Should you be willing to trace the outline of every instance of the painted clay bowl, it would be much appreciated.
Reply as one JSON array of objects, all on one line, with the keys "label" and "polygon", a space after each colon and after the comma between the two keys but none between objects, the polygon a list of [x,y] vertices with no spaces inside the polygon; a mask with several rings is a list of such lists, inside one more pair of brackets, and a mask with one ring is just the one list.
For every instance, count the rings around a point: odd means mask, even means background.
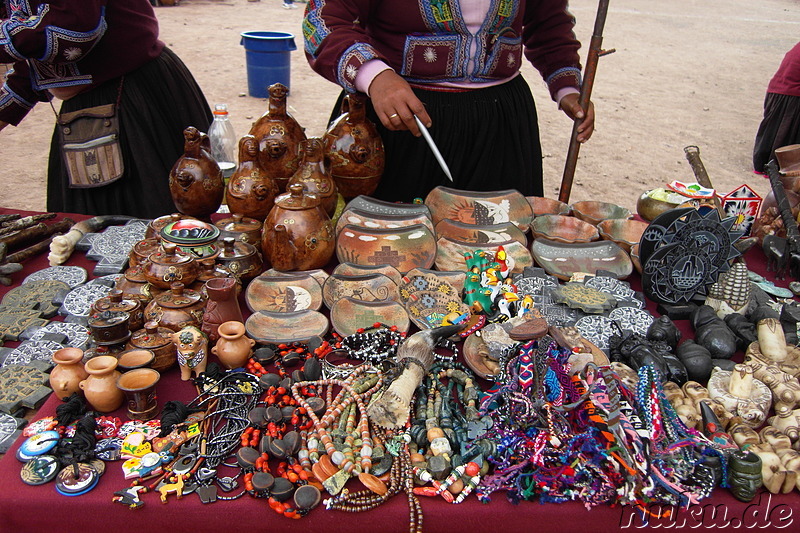
[{"label": "painted clay bowl", "polygon": [[436,242],[433,232],[422,223],[398,229],[370,229],[352,225],[344,226],[336,239],[336,252],[339,261],[367,265],[388,264],[396,268],[399,272],[404,273],[414,268],[431,268],[436,256]]},{"label": "painted clay bowl", "polygon": [[277,270],[273,268],[271,268],[263,272],[263,275],[280,276],[292,276],[298,274],[307,274],[314,278],[319,284],[321,288],[327,279],[328,273],[322,269],[315,269],[294,271],[286,272]]},{"label": "painted clay bowl", "polygon": [[518,240],[522,245],[527,245],[527,238],[524,232],[511,222],[487,225],[475,225],[449,219],[443,219],[437,223],[435,227],[437,238],[445,236],[459,241],[481,243],[485,244],[510,240]]},{"label": "painted clay bowl", "polygon": [[426,205],[422,204],[397,203],[384,201],[363,195],[359,195],[351,200],[347,205],[345,209],[349,209],[353,208],[368,213],[376,215],[403,215],[407,216],[411,213],[426,216],[432,220],[430,209]]},{"label": "painted clay bowl", "polygon": [[453,189],[441,186],[437,186],[426,196],[425,203],[431,210],[433,220],[435,224],[444,219],[450,219],[474,225],[486,225],[512,222],[523,231],[527,231],[529,225],[533,217],[531,206],[523,195],[519,191],[511,190],[481,192]]},{"label": "painted clay bowl", "polygon": [[664,212],[674,208],[678,206],[684,198],[676,192],[663,188],[644,191],[637,201],[636,211],[644,220],[651,221]]},{"label": "painted clay bowl", "polygon": [[396,326],[401,331],[407,332],[410,325],[409,316],[402,304],[396,301],[387,300],[379,301],[367,301],[346,297],[336,300],[331,310],[331,324],[335,331],[343,336],[352,335],[360,328],[370,327],[377,322],[391,326]]},{"label": "painted clay bowl", "polygon": [[411,278],[418,274],[428,274],[436,276],[437,278],[450,284],[460,295],[463,291],[464,285],[466,278],[466,271],[445,271],[417,268],[419,269],[414,269],[408,272],[406,277]]},{"label": "painted clay bowl", "polygon": [[329,324],[327,317],[318,311],[306,309],[306,310],[288,313],[278,313],[266,311],[261,311],[254,313],[246,320],[245,325],[247,336],[263,344],[275,344],[297,342],[305,342],[315,337],[322,337],[328,332]]},{"label": "painted clay bowl", "polygon": [[601,222],[597,225],[601,238],[615,242],[627,252],[630,252],[633,245],[638,244],[641,239],[642,235],[649,224],[647,222],[631,219],[608,219]]},{"label": "painted clay bowl", "polygon": [[599,270],[606,270],[612,272],[618,279],[624,279],[631,274],[633,266],[628,254],[614,242],[604,240],[588,243],[561,243],[544,239],[535,239],[531,247],[531,252],[536,263],[543,268],[546,272],[563,280],[567,280],[576,272],[583,272],[594,274]]},{"label": "painted clay bowl", "polygon": [[352,275],[360,275],[380,273],[387,276],[399,286],[402,281],[402,274],[394,267],[387,264],[370,266],[368,265],[360,265],[348,262],[338,263],[331,274]]},{"label": "painted clay bowl", "polygon": [[571,207],[567,204],[558,200],[544,197],[528,196],[526,198],[532,209],[534,217],[545,215],[569,215],[571,211]]},{"label": "painted clay bowl", "polygon": [[531,224],[531,229],[532,233],[535,238],[544,238],[555,241],[567,243],[574,242],[589,242],[598,240],[600,236],[596,227],[589,223],[581,220],[575,217],[560,215],[542,215],[535,218]]},{"label": "painted clay bowl", "polygon": [[327,278],[322,291],[324,304],[331,310],[338,299],[345,297],[363,301],[383,301],[388,300],[399,301],[398,285],[387,276],[379,273],[372,274],[351,276],[334,273]]},{"label": "painted clay bowl", "polygon": [[290,313],[309,309],[318,310],[322,304],[322,289],[317,280],[307,273],[297,273],[291,274],[285,273],[277,276],[263,274],[253,279],[248,286],[245,292],[245,297],[248,308],[253,312],[266,311],[281,313]]},{"label": "painted clay bowl", "polygon": [[473,255],[479,251],[490,251],[494,253],[500,245],[506,250],[508,265],[513,273],[521,273],[525,267],[533,266],[533,260],[527,247],[514,240],[489,245],[461,242],[443,236],[437,240],[436,262],[435,260],[437,270],[448,271],[467,271],[466,265],[465,254]]},{"label": "painted clay bowl", "polygon": [[611,219],[627,219],[632,217],[632,213],[628,209],[615,204],[599,201],[582,201],[572,204],[572,214],[580,219],[595,225],[604,220]]},{"label": "painted clay bowl", "polygon": [[[434,271],[429,270],[423,271],[419,269],[412,269],[407,275],[403,277],[403,281],[399,287],[400,301],[405,304],[410,300],[412,295],[418,292],[433,292],[456,297],[460,297],[460,291],[445,279],[436,275]],[[466,279],[466,272],[464,276]]]},{"label": "painted clay bowl", "polygon": [[444,318],[451,314],[461,315],[470,313],[469,307],[463,302],[458,294],[451,294],[434,291],[418,291],[411,294],[404,304],[410,318],[420,329],[427,329],[441,326]]},{"label": "painted clay bowl", "polygon": [[433,233],[434,229],[433,223],[427,214],[420,212],[413,212],[398,214],[383,214],[367,212],[355,207],[347,207],[337,221],[335,231],[337,235],[344,226],[350,224],[372,229],[399,229],[403,227],[418,224],[425,224]]}]

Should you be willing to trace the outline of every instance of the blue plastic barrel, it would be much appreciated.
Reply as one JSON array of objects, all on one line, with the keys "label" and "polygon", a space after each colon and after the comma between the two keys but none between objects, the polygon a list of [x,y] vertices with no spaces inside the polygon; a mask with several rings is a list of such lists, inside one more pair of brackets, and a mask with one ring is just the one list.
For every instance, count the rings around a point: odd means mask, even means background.
[{"label": "blue plastic barrel", "polygon": [[275,83],[280,83],[290,88],[290,52],[297,49],[293,34],[284,32],[262,31],[251,31],[241,33],[241,44],[245,49],[249,96],[267,98],[269,86]]}]

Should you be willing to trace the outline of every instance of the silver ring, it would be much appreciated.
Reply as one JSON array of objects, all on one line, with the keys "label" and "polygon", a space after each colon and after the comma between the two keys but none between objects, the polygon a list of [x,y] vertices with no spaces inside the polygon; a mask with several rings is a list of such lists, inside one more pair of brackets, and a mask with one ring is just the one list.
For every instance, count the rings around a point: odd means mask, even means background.
[{"label": "silver ring", "polygon": [[394,113],[387,118],[392,119],[399,116],[397,113]]}]

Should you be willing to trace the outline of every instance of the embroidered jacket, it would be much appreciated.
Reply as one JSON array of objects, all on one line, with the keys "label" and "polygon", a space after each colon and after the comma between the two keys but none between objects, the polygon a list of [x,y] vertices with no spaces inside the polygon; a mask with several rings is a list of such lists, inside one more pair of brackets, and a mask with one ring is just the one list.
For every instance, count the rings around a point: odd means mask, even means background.
[{"label": "embroidered jacket", "polygon": [[13,63],[13,69],[0,89],[0,120],[17,125],[37,101],[46,101],[45,89],[76,86],[93,87],[132,71],[159,55],[164,45],[158,38],[158,24],[150,2],[146,0],[0,0],[0,63]]},{"label": "embroidered jacket", "polygon": [[309,0],[303,27],[306,57],[315,71],[351,92],[356,90],[354,83],[359,68],[370,59],[381,59],[407,80],[414,83],[485,82],[510,78],[520,70],[523,54],[539,70],[554,98],[559,89],[567,87],[580,87],[579,43],[573,34],[574,19],[567,9],[567,0],[485,0],[489,7],[486,20],[475,35],[469,32],[462,16],[459,0]]}]

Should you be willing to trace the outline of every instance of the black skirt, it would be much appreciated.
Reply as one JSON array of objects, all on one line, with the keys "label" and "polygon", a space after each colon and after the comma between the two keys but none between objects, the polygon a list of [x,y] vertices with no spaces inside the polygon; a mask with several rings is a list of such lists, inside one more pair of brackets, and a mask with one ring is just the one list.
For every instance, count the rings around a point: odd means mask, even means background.
[{"label": "black skirt", "polygon": [[[123,77],[119,109],[120,123],[120,139],[125,170],[123,177],[107,185],[93,188],[70,188],[66,169],[56,134],[53,135],[49,159],[47,193],[47,210],[52,211],[98,215],[111,214],[128,215],[143,218],[152,218],[177,211],[169,190],[168,179],[171,168],[184,152],[183,130],[189,126],[194,126],[203,132],[207,131],[212,119],[210,108],[200,88],[183,62],[170,50],[165,48],[160,56]],[[61,112],[67,112],[117,102],[121,79],[115,79],[63,102]]]},{"label": "black skirt", "polygon": [[[457,92],[425,90],[414,87],[415,94],[425,105],[433,124],[429,131],[442,154],[454,178],[453,183],[448,180],[424,139],[415,137],[407,131],[391,131],[382,126],[370,103],[367,112],[369,117],[377,126],[384,143],[386,158],[386,167],[379,186],[372,196],[387,201],[413,202],[417,197],[423,200],[432,189],[440,185],[463,190],[480,191],[494,191],[515,189],[526,195],[543,196],[542,173],[542,159],[536,110],[533,98],[527,83],[521,75],[504,84],[487,88]],[[332,120],[339,116],[342,94],[332,115]]]},{"label": "black skirt", "polygon": [[756,137],[753,155],[754,170],[758,172],[764,172],[764,166],[771,160],[775,158],[775,149],[794,144],[800,143],[800,97],[771,93],[767,93],[764,105],[764,117],[759,127]]}]

